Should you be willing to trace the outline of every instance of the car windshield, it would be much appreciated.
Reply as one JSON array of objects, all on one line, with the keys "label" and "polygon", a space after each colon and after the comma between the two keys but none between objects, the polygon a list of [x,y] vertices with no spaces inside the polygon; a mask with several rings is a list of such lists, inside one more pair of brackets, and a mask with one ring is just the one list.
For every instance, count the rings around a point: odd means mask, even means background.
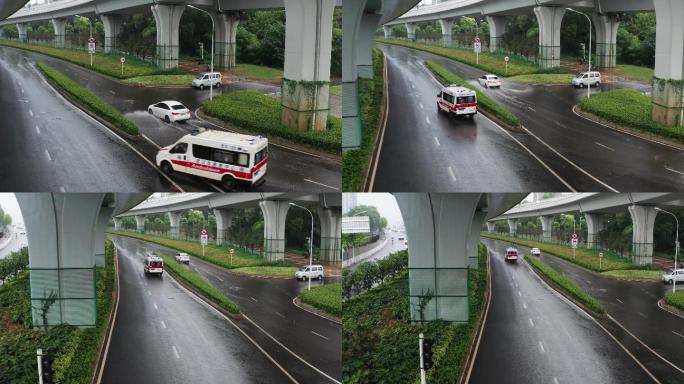
[{"label": "car windshield", "polygon": [[494,76],[490,76],[489,79],[492,80],[498,80],[498,77]]},{"label": "car windshield", "polygon": [[576,78],[581,78],[586,74],[582,73],[578,73],[580,74],[577,74]]},{"label": "car windshield", "polygon": [[198,74],[195,78],[196,79],[202,79],[205,74],[203,73]]},{"label": "car windshield", "polygon": [[304,266],[300,268],[299,271],[306,271],[306,270],[308,267],[309,266]]},{"label": "car windshield", "polygon": [[174,110],[188,109],[184,106],[185,105],[179,104],[177,105],[173,105],[172,108]]}]

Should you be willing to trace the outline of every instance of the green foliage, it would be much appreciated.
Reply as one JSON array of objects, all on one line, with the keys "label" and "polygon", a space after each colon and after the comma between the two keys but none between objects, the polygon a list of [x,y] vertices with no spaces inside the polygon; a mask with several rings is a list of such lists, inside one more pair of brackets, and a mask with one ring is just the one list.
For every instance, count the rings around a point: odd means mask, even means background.
[{"label": "green foliage", "polygon": [[649,83],[653,80],[654,74],[654,69],[652,68],[633,65],[625,64],[618,64],[614,70],[614,74],[621,77],[631,80],[635,80]]},{"label": "green foliage", "polygon": [[166,270],[171,272],[177,277],[185,282],[201,293],[210,300],[225,310],[231,313],[240,313],[240,309],[238,305],[231,300],[224,294],[198,275],[174,261],[174,259],[163,253],[157,252],[156,254],[163,258]]},{"label": "green foliage", "polygon": [[79,85],[74,81],[60,72],[42,63],[36,63],[37,68],[57,87],[64,92],[75,99],[93,113],[125,132],[134,135],[140,134],[137,126],[125,117],[117,110],[86,89]]},{"label": "green foliage", "polygon": [[537,258],[525,255],[525,260],[532,265],[534,269],[545,276],[564,292],[580,302],[595,313],[604,314],[605,310],[601,304],[594,298],[578,286],[570,279]]},{"label": "green foliage", "polygon": [[377,134],[380,115],[380,109],[384,93],[384,55],[379,49],[373,48],[373,79],[358,79],[358,86],[361,126],[361,148],[345,152],[343,156],[342,179],[343,191],[355,192],[363,190],[364,176],[369,165]]},{"label": "green foliage", "polygon": [[299,295],[300,299],[305,303],[313,306],[335,316],[342,316],[342,305],[341,294],[342,289],[340,283],[335,283],[333,284],[328,284],[315,287],[310,290],[303,290]]},{"label": "green foliage", "polygon": [[630,89],[616,89],[595,94],[590,98],[584,98],[580,104],[581,110],[588,112],[608,121],[624,126],[668,139],[673,139],[684,144],[684,131],[679,127],[669,127],[665,125],[654,122],[651,117],[652,107],[652,102],[651,97],[642,94],[637,91]]},{"label": "green foliage", "polygon": [[380,284],[398,275],[408,267],[408,251],[404,250],[390,255],[377,261],[371,261],[360,264],[355,270],[347,269],[343,269],[342,284],[342,295],[345,300],[350,300],[353,296],[358,295],[373,288],[376,284]]},{"label": "green foliage", "polygon": [[476,92],[478,101],[478,106],[491,113],[506,124],[516,127],[521,125],[519,119],[513,114],[507,110],[500,104],[465,81],[449,70],[431,61],[426,61],[425,66],[444,84],[456,84],[473,90]]},{"label": "green foliage", "polygon": [[[257,91],[248,90],[227,93],[214,98],[213,101],[205,100],[202,105],[202,110],[214,118],[234,124],[242,128],[260,134],[277,136],[295,142],[312,146],[318,149],[333,153],[339,153],[341,146],[341,128],[335,124],[329,125],[333,128],[322,131],[302,131],[285,127],[281,121],[282,108],[280,100]],[[331,116],[330,120],[339,119]]]},{"label": "green foliage", "polygon": [[126,79],[124,82],[129,84],[145,86],[185,86],[189,87],[194,77],[194,75],[184,74],[182,75],[155,75],[139,76]]},{"label": "green foliage", "polygon": [[665,302],[670,305],[684,312],[684,290],[678,290],[674,292],[670,291],[665,294]]},{"label": "green foliage", "polygon": [[371,232],[376,232],[381,231],[386,227],[387,223],[386,218],[382,217],[375,206],[370,206],[361,204],[356,206],[344,215],[347,216],[368,216],[369,220],[370,228]]},{"label": "green foliage", "polygon": [[607,271],[602,273],[603,275],[616,278],[627,279],[631,280],[654,281],[659,281],[662,276],[662,271],[650,270],[615,270],[611,271]]},{"label": "green foliage", "polygon": [[249,267],[244,267],[236,268],[232,271],[249,275],[265,276],[288,277],[294,277],[297,267],[285,266],[253,266]]},{"label": "green foliage", "polygon": [[572,79],[574,75],[565,73],[563,74],[539,74],[519,75],[511,77],[510,80],[529,84],[538,85],[567,85],[571,84]]},{"label": "green foliage", "polygon": [[15,252],[13,252],[8,256],[3,259],[0,259],[0,281],[4,283],[8,279],[16,275],[20,272],[26,269],[28,265],[28,248],[24,247],[19,250]]}]

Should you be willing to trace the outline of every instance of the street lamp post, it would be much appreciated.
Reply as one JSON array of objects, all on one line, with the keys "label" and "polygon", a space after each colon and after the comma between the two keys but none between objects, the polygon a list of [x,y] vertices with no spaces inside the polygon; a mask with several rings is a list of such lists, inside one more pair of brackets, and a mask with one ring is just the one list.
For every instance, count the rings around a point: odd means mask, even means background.
[{"label": "street lamp post", "polygon": [[[213,72],[214,66],[213,67],[214,61],[214,36],[215,32],[214,27],[214,21],[213,17],[211,13],[199,8],[189,4],[187,6],[205,13],[206,14],[210,17],[212,24],[211,50],[211,57],[210,72]],[[213,89],[214,85],[212,82],[210,85],[210,100],[213,100]]]},{"label": "street lamp post", "polygon": [[[679,227],[678,220],[677,216],[673,213],[662,209],[657,207],[654,210],[668,214],[674,217],[676,224],[675,250],[674,268],[676,271],[677,267],[677,263],[679,246]],[[673,281],[673,292],[675,292],[676,288],[676,278],[674,278]]]},{"label": "street lamp post", "polygon": [[[571,8],[566,8],[566,10],[580,14],[586,17],[589,22],[589,36],[588,57],[588,72],[592,72],[591,71],[591,51],[592,27],[592,23],[590,17],[585,14],[581,12],[575,10]],[[592,83],[588,82],[587,87],[587,97],[590,98],[590,92],[591,84]],[[589,80],[591,78],[589,77],[588,77]],[[589,74],[590,77],[590,73]]]},{"label": "street lamp post", "polygon": [[[310,260],[309,271],[311,271],[312,265],[312,254],[313,256],[312,250],[313,234],[314,224],[314,220],[313,215],[309,209],[305,207],[296,204],[292,202],[288,203],[292,206],[294,206],[305,210],[310,214],[311,218],[311,229],[309,241],[309,250]],[[308,290],[312,289],[311,288],[311,276],[309,276],[308,279]]]}]

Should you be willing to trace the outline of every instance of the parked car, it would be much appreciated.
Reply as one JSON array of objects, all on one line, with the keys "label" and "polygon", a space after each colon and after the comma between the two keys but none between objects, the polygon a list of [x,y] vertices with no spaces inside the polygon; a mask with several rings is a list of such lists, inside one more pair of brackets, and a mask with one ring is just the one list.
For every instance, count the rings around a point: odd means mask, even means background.
[{"label": "parked car", "polygon": [[587,86],[591,87],[592,86],[599,86],[601,82],[601,74],[597,71],[593,71],[589,72],[583,72],[579,73],[576,77],[572,79],[572,85],[575,87],[579,87],[581,88]]},{"label": "parked car", "polygon": [[671,269],[666,272],[666,273],[662,275],[662,281],[666,284],[672,284],[675,282],[679,283],[680,282],[684,282],[684,269]]},{"label": "parked car", "polygon": [[220,87],[222,83],[222,74],[219,72],[205,72],[203,73],[199,73],[192,81],[192,85],[194,88],[198,88],[202,90],[211,86],[216,87]]},{"label": "parked car", "polygon": [[191,111],[184,105],[177,101],[163,101],[158,103],[150,105],[148,108],[148,112],[154,116],[159,118],[169,123],[177,121],[183,122],[191,118]]},{"label": "parked car", "polygon": [[184,263],[189,264],[190,260],[189,255],[186,253],[180,252],[175,254],[175,260],[180,263]]},{"label": "parked car", "polygon": [[297,280],[317,279],[321,280],[325,277],[323,265],[310,265],[312,266],[307,265],[302,267],[294,273]]},{"label": "parked car", "polygon": [[530,252],[532,256],[534,256],[539,257],[541,254],[541,252],[539,248],[532,248]]},{"label": "parked car", "polygon": [[518,256],[518,251],[516,248],[512,247],[508,247],[506,250],[505,257],[505,261],[509,262],[517,262]]},{"label": "parked car", "polygon": [[488,88],[493,87],[501,88],[501,80],[495,75],[490,74],[486,74],[486,75],[481,76],[478,80],[481,86]]}]

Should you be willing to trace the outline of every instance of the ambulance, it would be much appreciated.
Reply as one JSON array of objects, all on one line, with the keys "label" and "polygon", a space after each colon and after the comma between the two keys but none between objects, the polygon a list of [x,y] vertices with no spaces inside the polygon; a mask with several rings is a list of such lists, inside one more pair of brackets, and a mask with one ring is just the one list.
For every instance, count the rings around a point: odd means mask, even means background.
[{"label": "ambulance", "polygon": [[253,186],[265,181],[264,177],[267,171],[268,153],[268,140],[264,137],[239,134],[215,130],[206,130],[195,134],[190,134],[182,137],[175,143],[159,150],[156,157],[156,163],[165,174],[169,175],[175,172],[184,173],[219,181],[225,189],[233,189],[240,185]]},{"label": "ambulance", "polygon": [[460,116],[464,115],[472,118],[477,112],[477,99],[475,91],[455,84],[453,84],[442,88],[440,92],[437,96],[437,105],[438,113],[443,111],[447,113],[451,116],[453,115]]},{"label": "ambulance", "polygon": [[161,277],[164,271],[164,264],[163,259],[157,256],[147,253],[145,260],[144,271],[145,275],[151,275],[149,274],[157,275]]}]

